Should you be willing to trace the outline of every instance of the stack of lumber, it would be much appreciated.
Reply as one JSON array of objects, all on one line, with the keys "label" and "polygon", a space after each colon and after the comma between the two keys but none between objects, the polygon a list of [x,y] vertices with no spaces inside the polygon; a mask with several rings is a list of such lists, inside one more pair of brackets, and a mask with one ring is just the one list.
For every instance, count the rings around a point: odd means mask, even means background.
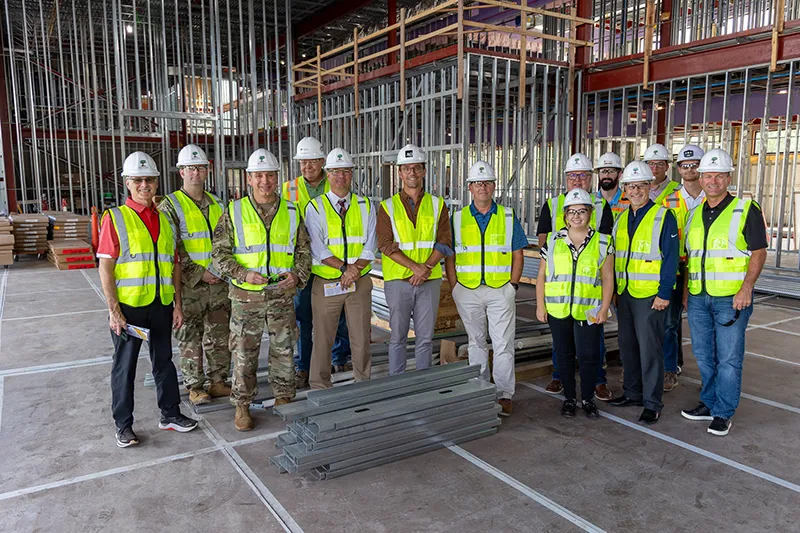
[{"label": "stack of lumber", "polygon": [[14,244],[14,254],[43,254],[47,249],[47,236],[49,220],[47,216],[42,214],[13,214],[9,217],[12,223],[15,241]]},{"label": "stack of lumber", "polygon": [[13,263],[13,249],[15,240],[12,231],[12,225],[8,218],[4,217],[0,217],[0,265],[6,266]]},{"label": "stack of lumber", "polygon": [[309,391],[306,400],[275,407],[274,412],[288,422],[287,431],[278,438],[277,445],[283,454],[269,458],[270,462],[277,466],[280,472],[309,472],[319,479],[328,479],[431,451],[444,446],[494,434],[500,424],[495,385],[477,378],[480,367],[460,362],[357,383],[330,389]]},{"label": "stack of lumber", "polygon": [[91,246],[83,240],[75,239],[62,239],[48,241],[48,252],[47,257],[50,262],[60,270],[71,270],[91,268],[95,268],[95,261]]},{"label": "stack of lumber", "polygon": [[89,223],[90,221],[89,217],[74,214],[70,212],[60,211],[46,211],[49,220],[48,239],[53,240],[79,239],[89,241],[91,240]]}]

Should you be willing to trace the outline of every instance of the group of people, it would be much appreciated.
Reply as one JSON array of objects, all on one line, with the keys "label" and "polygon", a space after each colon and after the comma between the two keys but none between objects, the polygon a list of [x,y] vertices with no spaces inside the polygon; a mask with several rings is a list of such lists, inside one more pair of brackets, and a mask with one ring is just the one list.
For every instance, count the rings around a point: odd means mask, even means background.
[{"label": "group of people", "polygon": [[[125,204],[108,210],[103,216],[97,253],[115,353],[112,370],[112,409],[118,446],[126,447],[140,443],[133,429],[134,383],[141,342],[147,339],[161,417],[158,428],[188,433],[198,422],[181,413],[179,379],[172,361],[172,331],[179,343],[181,373],[191,403],[198,405],[226,396],[235,407],[234,426],[241,432],[255,427],[249,409],[258,392],[258,360],[265,331],[269,337],[269,381],[276,407],[291,402],[298,388],[326,389],[332,386],[332,371],[352,370],[356,382],[371,378],[371,269],[379,249],[385,296],[390,312],[389,373],[405,372],[409,328],[413,319],[415,369],[429,368],[442,279],[445,274],[469,337],[469,362],[481,365],[481,377],[489,379],[487,324],[494,354],[493,374],[502,415],[511,415],[514,390],[515,295],[522,270],[526,236],[513,210],[494,203],[496,177],[490,164],[480,161],[471,166],[466,181],[474,201],[452,214],[442,198],[425,191],[426,155],[418,146],[406,145],[396,157],[401,191],[377,205],[351,191],[354,163],[349,153],[338,147],[325,154],[319,141],[308,136],[299,142],[295,155],[303,174],[278,189],[281,166],[274,154],[259,148],[250,155],[246,171],[249,193],[225,205],[206,188],[210,161],[200,147],[188,144],[179,152],[177,165],[183,186],[154,205],[160,174],[151,156],[136,151],[125,159],[122,175],[130,195]],[[231,386],[226,382],[233,361]]]},{"label": "group of people", "polygon": [[[493,355],[492,374],[503,416],[511,415],[514,390],[515,299],[528,241],[514,210],[494,202],[496,178],[492,165],[478,160],[465,178],[473,202],[451,213],[444,199],[425,190],[426,154],[411,144],[400,149],[396,162],[402,190],[377,205],[351,191],[355,163],[348,152],[338,147],[325,154],[319,141],[308,136],[299,142],[295,155],[303,174],[279,187],[281,164],[271,152],[259,148],[250,155],[246,171],[249,193],[225,205],[206,188],[210,160],[198,145],[186,145],[177,156],[182,187],[154,205],[160,174],[152,157],[141,151],[126,157],[122,172],[130,197],[103,215],[97,255],[115,351],[111,376],[112,408],[118,447],[139,443],[133,430],[134,380],[142,341],[147,339],[161,417],[159,428],[184,432],[193,430],[198,422],[181,414],[178,376],[172,361],[171,334],[178,338],[183,382],[193,405],[228,396],[235,407],[234,426],[241,432],[255,427],[249,410],[258,393],[258,360],[265,331],[269,337],[269,381],[276,407],[292,401],[298,388],[331,388],[333,371],[351,370],[356,382],[371,378],[371,268],[379,250],[384,291],[390,317],[389,374],[406,371],[408,334],[413,319],[415,369],[429,368],[442,279],[446,277],[468,338],[469,362],[481,366],[481,378],[489,380],[489,334]],[[546,392],[565,394],[561,414],[571,418],[577,411],[575,361],[580,365],[582,411],[591,419],[600,416],[594,398],[618,407],[642,406],[641,423],[656,424],[663,408],[662,394],[677,385],[682,363],[681,309],[687,309],[693,349],[704,382],[699,405],[681,412],[686,419],[710,421],[709,433],[726,435],[739,400],[745,331],[752,309],[752,289],[767,257],[764,221],[758,204],[728,194],[733,166],[729,153],[688,145],[679,150],[677,162],[683,185],[667,178],[672,157],[661,144],[648,147],[644,159],[623,167],[616,153],[603,154],[594,166],[582,153],[571,156],[564,171],[568,191],[546,201],[541,210],[538,229],[541,259],[537,282],[537,317],[552,328],[554,374]],[[607,386],[603,324],[617,309],[619,347],[624,370],[624,393],[615,399]],[[595,170],[600,191],[591,192]]]},{"label": "group of people", "polygon": [[[663,394],[676,387],[683,362],[682,310],[686,308],[693,350],[703,382],[698,406],[680,412],[688,420],[710,422],[707,432],[721,436],[727,435],[740,398],[745,332],[752,310],[752,290],[766,260],[766,235],[763,215],[757,202],[735,197],[728,192],[734,167],[731,156],[720,148],[705,152],[695,144],[682,147],[676,161],[683,184],[668,179],[672,156],[661,143],[648,147],[642,161],[633,161],[623,168],[620,157],[612,152],[602,155],[594,166],[584,154],[572,154],[564,170],[568,191],[547,201],[541,209],[538,229],[541,258],[537,281],[537,318],[550,324],[553,338],[553,363],[556,370],[546,392],[565,395],[560,414],[573,418],[578,410],[574,361],[579,363],[582,409],[588,418],[599,418],[595,398],[616,407],[641,406],[640,423],[656,424],[663,408]],[[615,398],[609,391],[603,366],[605,353],[603,325],[617,308],[619,349],[623,367],[623,394]],[[591,193],[594,171],[598,174],[599,191]]]}]

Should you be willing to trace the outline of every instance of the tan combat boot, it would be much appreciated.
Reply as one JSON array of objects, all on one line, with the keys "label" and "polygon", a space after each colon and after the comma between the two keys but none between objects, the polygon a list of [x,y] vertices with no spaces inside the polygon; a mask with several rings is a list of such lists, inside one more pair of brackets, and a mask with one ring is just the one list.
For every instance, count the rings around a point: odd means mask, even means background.
[{"label": "tan combat boot", "polygon": [[295,379],[296,379],[296,389],[301,389],[309,387],[309,375],[308,371],[297,371]]},{"label": "tan combat boot", "polygon": [[281,405],[287,404],[291,402],[291,398],[282,397],[280,398],[276,398],[274,404],[275,408]]},{"label": "tan combat boot", "polygon": [[224,382],[215,382],[211,383],[208,389],[208,393],[211,398],[229,397],[231,393],[231,387],[226,385]]},{"label": "tan combat boot", "polygon": [[211,396],[206,392],[202,389],[191,389],[189,392],[189,399],[192,404],[197,405],[201,405],[209,403],[211,400]]},{"label": "tan combat boot", "polygon": [[234,420],[235,428],[239,431],[251,431],[254,427],[254,423],[249,410],[251,405],[247,404],[240,404],[236,406],[235,420]]}]

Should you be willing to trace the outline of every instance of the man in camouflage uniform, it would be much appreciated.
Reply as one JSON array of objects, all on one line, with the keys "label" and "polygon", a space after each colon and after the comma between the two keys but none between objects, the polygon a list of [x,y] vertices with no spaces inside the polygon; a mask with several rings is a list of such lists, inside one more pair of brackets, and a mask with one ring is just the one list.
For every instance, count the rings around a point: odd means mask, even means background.
[{"label": "man in camouflage uniform", "polygon": [[298,335],[293,298],[297,287],[304,287],[310,274],[311,260],[308,235],[294,204],[280,198],[276,191],[280,166],[274,155],[260,148],[249,157],[247,173],[251,194],[230,204],[214,232],[212,257],[214,267],[223,275],[231,278],[229,294],[232,302],[230,347],[233,353],[234,371],[231,401],[236,408],[235,426],[238,431],[248,431],[255,427],[248,408],[258,392],[256,373],[265,324],[269,335],[269,379],[276,406],[290,402],[295,395],[294,348]]},{"label": "man in camouflage uniform", "polygon": [[[230,300],[228,296],[228,286],[215,272],[211,264],[212,232],[224,210],[219,199],[203,189],[208,175],[208,158],[200,147],[189,144],[179,152],[177,165],[183,181],[183,188],[166,196],[159,205],[159,209],[172,221],[178,235],[178,249],[182,272],[182,288],[184,319],[183,326],[174,333],[179,342],[180,366],[184,383],[189,392],[189,400],[196,405],[207,404],[211,398],[230,396],[231,389],[225,382],[228,376],[231,359],[229,345]],[[204,388],[206,378],[210,384],[207,393]],[[204,352],[207,362],[204,372]]]}]

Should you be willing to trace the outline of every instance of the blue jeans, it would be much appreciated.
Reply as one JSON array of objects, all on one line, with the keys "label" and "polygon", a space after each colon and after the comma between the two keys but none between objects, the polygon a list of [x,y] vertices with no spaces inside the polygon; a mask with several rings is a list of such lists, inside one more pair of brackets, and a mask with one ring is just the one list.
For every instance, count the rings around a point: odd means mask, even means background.
[{"label": "blue jeans", "polygon": [[[313,344],[312,339],[312,317],[311,290],[315,276],[312,274],[303,290],[298,290],[294,300],[297,324],[299,329],[299,337],[295,354],[294,360],[297,371],[309,371]],[[332,352],[332,365],[343,366],[350,360],[351,352],[345,313],[342,311],[339,321],[336,338]]]},{"label": "blue jeans", "polygon": [[672,291],[669,306],[666,310],[664,336],[662,345],[664,361],[664,368],[665,372],[677,372],[677,368],[683,364],[682,335],[682,306],[683,276],[677,276],[676,289]]},{"label": "blue jeans", "polygon": [[740,311],[738,319],[732,305],[733,297],[712,297],[702,292],[699,296],[689,294],[688,307],[688,319],[691,331],[693,352],[696,357],[702,380],[701,400],[710,410],[712,416],[730,419],[738,406],[741,390],[742,371],[745,348],[745,332],[753,309],[752,305]]},{"label": "blue jeans", "polygon": [[[606,351],[603,328],[601,326],[600,345],[600,365],[597,380],[595,387],[607,383],[606,371],[603,367],[606,355]],[[560,375],[557,369],[555,346],[552,351],[552,361],[554,369],[552,376],[552,380],[561,380]]]}]

